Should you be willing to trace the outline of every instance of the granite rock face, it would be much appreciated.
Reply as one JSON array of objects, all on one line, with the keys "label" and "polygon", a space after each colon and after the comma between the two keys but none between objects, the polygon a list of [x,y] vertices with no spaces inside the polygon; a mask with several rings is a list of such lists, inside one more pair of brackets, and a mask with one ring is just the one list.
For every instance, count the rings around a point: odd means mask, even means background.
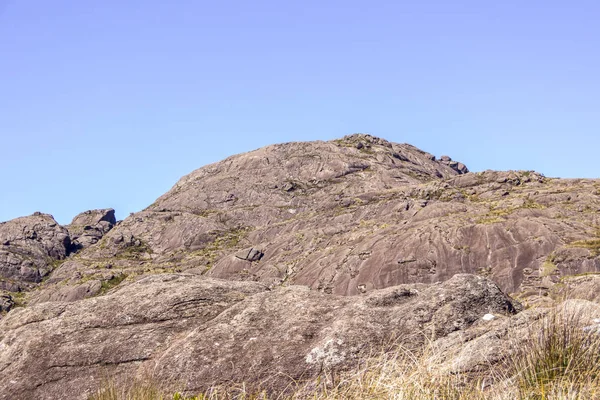
[{"label": "granite rock face", "polygon": [[329,295],[312,291],[305,287],[293,286],[271,290],[259,283],[218,280],[189,274],[162,274],[148,277],[120,287],[102,296],[70,303],[47,302],[12,311],[0,323],[0,399],[28,398],[45,399],[85,399],[109,377],[125,382],[150,371],[168,389],[196,393],[212,385],[230,382],[262,382],[262,386],[274,391],[282,391],[294,380],[308,379],[324,372],[345,369],[355,364],[357,359],[381,348],[392,340],[416,349],[426,342],[467,328],[488,312],[511,316],[519,307],[490,280],[472,275],[458,275],[444,283],[435,285],[408,285],[393,287],[354,297]]},{"label": "granite rock face", "polygon": [[[279,144],[238,155],[193,171],[147,208],[117,223],[112,209],[92,210],[78,215],[69,226],[62,227],[49,215],[39,213],[0,224],[0,291],[0,328],[0,398],[86,398],[108,375],[123,383],[150,373],[167,389],[195,393],[213,385],[246,382],[277,391],[298,380],[350,367],[371,351],[391,342],[418,349],[426,342],[437,346],[440,370],[445,373],[480,372],[484,361],[499,360],[510,352],[509,331],[526,337],[525,327],[545,315],[554,303],[568,296],[583,299],[568,307],[584,308],[600,321],[597,308],[600,264],[600,179],[551,179],[533,171],[487,171],[474,173],[448,156],[436,157],[407,144],[397,144],[366,134],[354,134],[335,141]],[[521,306],[503,293],[511,293],[525,303],[538,306],[519,313]]]},{"label": "granite rock face", "polygon": [[[187,270],[222,279],[259,281],[269,286],[301,284],[326,293],[352,295],[404,283],[432,283],[446,280],[458,273],[474,273],[489,277],[507,292],[519,292],[541,299],[562,276],[599,271],[600,181],[589,179],[551,179],[532,171],[489,171],[469,173],[448,156],[437,158],[410,145],[393,143],[369,135],[357,134],[329,142],[291,143],[269,146],[203,167],[182,178],[175,186],[146,209],[128,217],[95,244],[84,249],[49,282],[78,286],[90,280],[107,280],[104,265],[111,264],[114,270],[129,276]],[[258,251],[248,258],[250,248]]]},{"label": "granite rock face", "polygon": [[167,272],[187,271],[225,279],[258,281],[270,286],[301,284],[326,293],[353,295],[404,283],[432,283],[446,280],[458,273],[475,273],[492,278],[504,291],[525,294],[535,302],[542,299],[561,277],[600,270],[600,181],[588,179],[551,179],[532,171],[486,171],[472,174],[447,155],[438,158],[407,144],[397,144],[365,134],[354,134],[335,141],[279,144],[240,154],[199,169],[186,176],[148,208],[130,216],[116,226],[112,210],[97,210],[80,214],[68,228],[74,244],[82,250],[54,272],[35,295],[36,301],[77,299],[98,294],[97,283],[112,280],[115,275],[135,276]]},{"label": "granite rock face", "polygon": [[69,232],[73,249],[75,251],[88,247],[96,243],[116,225],[115,213],[114,209],[98,209],[94,210],[89,210],[79,214],[72,220],[71,224],[66,226]]},{"label": "granite rock face", "polygon": [[41,281],[52,269],[52,265],[55,260],[63,260],[68,254],[70,243],[70,238],[67,230],[58,224],[50,214],[35,213],[31,216],[19,218],[0,224],[0,289],[12,291],[18,291],[28,288]]},{"label": "granite rock face", "polygon": [[29,290],[36,287],[41,280],[46,277],[70,255],[97,242],[116,225],[114,209],[102,209],[83,212],[74,218],[71,224],[64,227],[59,225],[51,215],[37,212],[30,216],[18,218],[7,222],[0,223],[0,289],[12,292],[19,292]]}]

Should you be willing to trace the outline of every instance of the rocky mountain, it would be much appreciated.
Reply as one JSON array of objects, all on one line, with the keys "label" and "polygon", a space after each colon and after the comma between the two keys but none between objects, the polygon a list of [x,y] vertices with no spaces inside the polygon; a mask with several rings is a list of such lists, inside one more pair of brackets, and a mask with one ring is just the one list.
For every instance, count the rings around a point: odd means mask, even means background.
[{"label": "rocky mountain", "polygon": [[4,290],[17,292],[32,287],[51,271],[56,262],[64,259],[69,253],[71,242],[68,230],[57,223],[51,215],[37,212],[31,216],[19,218],[0,224],[0,287]]},{"label": "rocky mountain", "polygon": [[[344,368],[367,349],[399,336],[406,345],[421,343],[407,333],[425,332],[455,356],[462,343],[455,332],[484,332],[478,324],[486,312],[508,317],[521,309],[515,297],[526,305],[548,305],[570,281],[570,292],[594,301],[588,294],[598,282],[568,277],[600,270],[600,180],[548,178],[534,171],[498,171],[470,172],[465,165],[446,156],[437,157],[406,144],[397,144],[366,134],[354,134],[335,141],[279,144],[238,155],[193,171],[146,209],[117,222],[112,209],[88,211],[77,216],[70,225],[62,227],[49,215],[39,213],[0,224],[0,307],[7,316],[0,321],[0,399],[18,393],[21,398],[56,398],[63,390],[85,399],[100,383],[89,379],[106,373],[131,377],[150,368],[173,387],[182,385],[190,393],[219,383],[259,379],[275,391],[289,384],[283,376],[298,378],[314,376],[326,368]],[[276,379],[264,380],[276,370]]]}]

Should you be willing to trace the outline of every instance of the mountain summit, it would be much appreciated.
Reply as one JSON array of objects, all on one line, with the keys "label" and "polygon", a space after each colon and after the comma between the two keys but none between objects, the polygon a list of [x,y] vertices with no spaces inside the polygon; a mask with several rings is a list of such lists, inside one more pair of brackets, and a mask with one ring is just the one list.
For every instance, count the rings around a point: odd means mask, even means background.
[{"label": "mountain summit", "polygon": [[[0,311],[4,316],[0,325],[0,398],[87,398],[106,375],[126,380],[151,369],[166,387],[181,385],[191,394],[230,380],[261,382],[265,388],[276,392],[301,379],[352,365],[392,337],[414,349],[436,340],[449,361],[441,367],[457,372],[470,372],[480,361],[476,358],[501,359],[489,349],[501,348],[512,316],[523,308],[503,290],[529,304],[546,305],[571,275],[600,271],[600,180],[550,179],[534,171],[469,172],[465,165],[446,156],[438,158],[407,144],[398,144],[360,133],[334,141],[278,144],[228,158],[191,172],[144,210],[116,222],[113,209],[85,211],[63,228],[48,214],[37,213],[0,224]],[[572,293],[593,294],[600,283],[592,277],[572,280],[578,285]],[[503,316],[489,335],[477,325],[482,318],[488,321]],[[466,355],[461,352],[464,337],[477,337],[469,344],[479,349]],[[536,318],[537,311],[519,312],[520,322]],[[456,330],[470,332],[465,336],[451,335]]]},{"label": "mountain summit", "polygon": [[[105,286],[148,274],[183,271],[224,279],[259,281],[270,287],[299,283],[330,294],[353,295],[403,283],[431,283],[443,281],[458,273],[476,273],[493,279],[504,291],[542,293],[561,275],[596,271],[600,265],[588,247],[597,237],[598,181],[550,179],[531,171],[469,173],[467,167],[447,156],[437,157],[409,145],[392,143],[367,134],[353,134],[338,140],[279,144],[240,154],[201,168],[184,177],[146,209],[130,216],[109,231],[115,222],[105,222],[101,229],[71,224],[70,232],[97,232],[80,252],[66,259],[32,297],[32,301],[75,299],[95,295]],[[40,277],[48,273],[48,266],[38,266]],[[31,276],[30,267],[21,270]],[[11,263],[19,257],[12,253]]]}]

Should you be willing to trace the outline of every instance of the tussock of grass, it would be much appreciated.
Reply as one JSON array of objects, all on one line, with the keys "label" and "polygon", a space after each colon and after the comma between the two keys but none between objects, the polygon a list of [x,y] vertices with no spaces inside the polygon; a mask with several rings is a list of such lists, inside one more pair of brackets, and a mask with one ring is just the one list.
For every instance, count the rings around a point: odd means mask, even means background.
[{"label": "tussock of grass", "polygon": [[545,276],[549,276],[556,272],[558,268],[555,262],[556,258],[554,254],[550,254],[547,258],[542,265],[541,276],[543,277]]},{"label": "tussock of grass", "polygon": [[182,399],[179,394],[168,396],[161,392],[155,382],[148,380],[136,380],[127,388],[120,387],[113,381],[107,381],[94,395],[90,396],[89,400],[178,400]]},{"label": "tussock of grass", "polygon": [[418,355],[402,349],[368,358],[352,369],[333,378],[326,373],[309,383],[300,384],[283,394],[269,394],[265,391],[247,391],[245,385],[213,388],[202,394],[187,398],[179,394],[166,396],[157,389],[158,385],[151,382],[134,383],[128,390],[122,390],[109,383],[89,400],[301,400],[341,400],[360,399],[385,400],[389,399],[404,400],[436,399],[443,400],[579,400],[600,399],[600,334],[597,329],[585,327],[583,313],[567,312],[563,309],[559,309],[527,327],[526,337],[515,338],[511,346],[517,349],[502,362],[492,365],[485,371],[475,374],[456,374],[442,373],[438,368],[439,354],[428,351]]},{"label": "tussock of grass", "polygon": [[595,399],[600,398],[600,333],[597,327],[585,327],[583,312],[567,312],[563,309],[551,313],[538,325],[532,326],[529,330],[527,339],[510,358],[510,366],[515,376],[520,398],[529,399]]}]

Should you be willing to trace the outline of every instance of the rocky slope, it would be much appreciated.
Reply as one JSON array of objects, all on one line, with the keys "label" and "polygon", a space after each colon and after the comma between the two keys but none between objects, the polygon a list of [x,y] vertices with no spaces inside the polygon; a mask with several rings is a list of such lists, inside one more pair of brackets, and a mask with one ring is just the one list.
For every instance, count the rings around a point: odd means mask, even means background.
[{"label": "rocky slope", "polygon": [[[440,364],[457,372],[474,370],[479,363],[467,346],[479,346],[487,359],[506,344],[503,337],[509,326],[525,325],[542,314],[529,310],[510,317],[520,306],[500,291],[510,293],[528,305],[547,306],[566,296],[595,301],[598,284],[595,275],[577,276],[600,269],[600,180],[547,178],[533,171],[489,171],[474,173],[448,156],[437,158],[410,145],[392,143],[369,135],[357,134],[333,141],[274,145],[235,156],[192,172],[147,208],[117,223],[112,209],[88,211],[77,216],[69,226],[62,227],[49,215],[39,213],[0,224],[0,285],[0,313],[7,314],[0,323],[0,398],[55,398],[65,392],[82,397],[99,386],[102,376],[119,376],[124,380],[153,371],[168,386],[193,392],[217,383],[259,380],[272,389],[282,389],[292,379],[315,376],[325,368],[345,368],[367,351],[395,338],[402,344],[420,345],[409,333],[435,340],[445,358]],[[486,312],[498,317],[488,324],[481,319]]]},{"label": "rocky slope", "polygon": [[[547,178],[535,172],[525,171],[466,173],[466,167],[443,156],[440,160],[409,145],[394,144],[368,135],[352,135],[332,142],[294,143],[270,146],[204,167],[182,178],[174,187],[145,210],[131,215],[93,246],[86,248],[57,269],[47,283],[49,293],[37,293],[33,301],[72,298],[98,293],[101,282],[161,272],[187,271],[225,279],[258,281],[270,286],[300,284],[328,293],[352,295],[403,283],[431,283],[445,280],[457,273],[474,273],[489,277],[507,291],[533,295],[545,294],[551,285],[562,276],[595,271],[600,267],[599,248],[600,181],[579,179],[564,180]],[[62,293],[56,293],[53,285],[60,284]]]},{"label": "rocky slope", "polygon": [[[21,299],[27,291],[33,289],[70,255],[97,242],[116,224],[113,208],[87,211],[76,216],[70,225],[63,227],[58,224],[51,215],[37,212],[30,216],[18,218],[7,222],[0,223],[0,289],[1,293],[0,312],[8,312],[15,304],[15,298]],[[86,296],[82,294],[76,298]]]},{"label": "rocky slope", "polygon": [[125,381],[149,373],[166,387],[195,394],[214,385],[236,382],[260,383],[262,387],[278,392],[292,384],[321,374],[353,366],[357,361],[392,341],[414,348],[425,341],[446,337],[450,333],[467,328],[486,314],[510,315],[516,311],[513,303],[491,280],[471,275],[458,275],[443,284],[430,286],[406,285],[373,292],[367,296],[349,297],[321,294],[305,287],[293,286],[271,290],[259,283],[228,281],[183,274],[162,274],[145,278],[103,296],[70,303],[48,302],[12,311],[0,323],[0,399],[85,399],[99,387],[104,377],[110,376]]}]

